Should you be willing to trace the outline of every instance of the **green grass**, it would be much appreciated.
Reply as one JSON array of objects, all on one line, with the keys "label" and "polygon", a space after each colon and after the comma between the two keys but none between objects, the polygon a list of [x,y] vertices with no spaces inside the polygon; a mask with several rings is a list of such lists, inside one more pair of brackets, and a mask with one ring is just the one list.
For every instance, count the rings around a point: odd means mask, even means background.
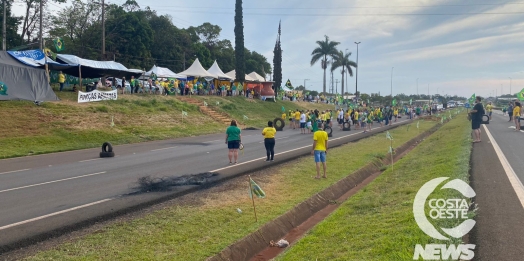
[{"label": "green grass", "polygon": [[[420,230],[414,219],[412,210],[414,197],[420,187],[429,180],[439,177],[459,178],[469,183],[469,162],[471,147],[469,122],[462,119],[455,119],[448,123],[418,146],[396,164],[393,172],[390,168],[365,188],[349,199],[327,218],[320,223],[295,245],[277,259],[282,261],[295,260],[399,260],[412,260],[416,244],[440,243],[448,244],[451,242],[440,242],[429,237]],[[431,197],[440,198],[462,198],[453,190],[440,190]],[[453,219],[445,223],[439,223],[443,227],[453,227],[459,224],[459,220]],[[460,240],[450,241],[457,245]]]},{"label": "green grass", "polygon": [[[252,177],[263,189],[268,197],[264,199],[256,199],[258,217],[259,221],[255,224],[250,199],[247,195],[247,186],[246,177],[237,178],[217,186],[176,199],[164,208],[132,221],[119,221],[81,238],[28,258],[25,260],[201,260],[218,253],[226,247],[291,209],[296,205],[378,158],[384,158],[387,154],[389,143],[383,132],[381,134],[330,150],[328,157],[328,179],[316,180],[312,178],[316,173],[311,157],[304,157],[259,173],[252,173]],[[404,126],[391,131],[395,148],[416,136],[419,131],[414,126],[408,130]],[[436,125],[435,121],[420,121],[420,133]],[[236,208],[243,209],[243,214],[237,213]]]},{"label": "green grass", "polygon": [[[57,94],[61,100],[56,102],[47,102],[40,106],[35,106],[32,102],[22,101],[0,101],[0,116],[2,120],[2,127],[0,131],[0,159],[5,158],[96,147],[107,141],[115,145],[181,137],[194,136],[213,133],[222,133],[226,126],[201,113],[197,106],[182,102],[176,98],[154,95],[119,95],[118,100],[97,102],[81,104],[77,104],[77,94],[70,92],[58,92]],[[269,119],[280,117],[282,105],[288,109],[305,108],[313,106],[329,108],[335,106],[322,104],[318,105],[311,105],[306,103],[249,101],[242,97],[226,98],[202,96],[192,96],[201,99],[216,100],[221,102],[219,110],[237,119],[247,127],[264,127]],[[182,111],[188,112],[188,118],[182,118]],[[114,127],[110,127],[112,116],[114,121]],[[247,115],[249,119],[244,121],[243,115]]]}]

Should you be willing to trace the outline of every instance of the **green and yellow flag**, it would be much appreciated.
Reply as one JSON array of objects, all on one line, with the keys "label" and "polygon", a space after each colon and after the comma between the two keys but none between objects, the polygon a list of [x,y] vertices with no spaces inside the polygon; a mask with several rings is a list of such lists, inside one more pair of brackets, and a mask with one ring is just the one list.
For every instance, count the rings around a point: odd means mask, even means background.
[{"label": "green and yellow flag", "polygon": [[253,194],[259,198],[265,198],[265,192],[261,189],[259,185],[255,183],[255,181],[250,178],[250,184],[249,195],[251,199],[253,196]]},{"label": "green and yellow flag", "polygon": [[473,104],[475,101],[476,97],[475,92],[468,100],[470,104]]},{"label": "green and yellow flag", "polygon": [[285,85],[288,89],[293,90],[293,87],[289,79],[288,79]]},{"label": "green and yellow flag", "polygon": [[396,106],[397,105],[397,101],[395,98],[392,102],[392,106]]},{"label": "green and yellow flag", "polygon": [[520,101],[524,101],[524,89],[522,89],[518,94],[517,92],[517,97]]},{"label": "green and yellow flag", "polygon": [[412,100],[411,98],[409,104],[412,105]]},{"label": "green and yellow flag", "polygon": [[65,49],[64,48],[63,40],[60,38],[56,38],[58,39],[53,40],[55,46],[56,52],[60,52]]}]

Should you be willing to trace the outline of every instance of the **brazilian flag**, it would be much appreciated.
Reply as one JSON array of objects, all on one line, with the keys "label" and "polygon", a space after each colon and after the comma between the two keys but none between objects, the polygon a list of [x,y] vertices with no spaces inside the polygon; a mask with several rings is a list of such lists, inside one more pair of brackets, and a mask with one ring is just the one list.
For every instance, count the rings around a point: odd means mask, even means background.
[{"label": "brazilian flag", "polygon": [[55,46],[56,52],[60,52],[65,49],[64,48],[63,40],[60,38],[56,38],[58,39],[53,40]]},{"label": "brazilian flag", "polygon": [[397,101],[395,98],[392,102],[392,106],[396,106],[397,105]]},{"label": "brazilian flag", "polygon": [[468,100],[470,104],[473,104],[475,102],[476,96],[474,93],[469,99],[470,100]]},{"label": "brazilian flag", "polygon": [[48,57],[50,57],[54,60],[56,60],[56,54],[52,52],[49,48],[45,48],[44,50],[44,54]]},{"label": "brazilian flag", "polygon": [[522,89],[517,95],[517,97],[520,101],[524,101],[524,89]]},{"label": "brazilian flag", "polygon": [[285,85],[288,89],[292,90],[293,88],[293,87],[289,79],[288,79]]}]

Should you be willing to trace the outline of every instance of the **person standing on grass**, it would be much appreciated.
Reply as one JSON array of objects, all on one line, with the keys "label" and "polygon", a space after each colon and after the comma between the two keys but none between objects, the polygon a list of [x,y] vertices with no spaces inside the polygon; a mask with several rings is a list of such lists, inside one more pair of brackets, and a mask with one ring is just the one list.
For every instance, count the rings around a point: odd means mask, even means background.
[{"label": "person standing on grass", "polygon": [[272,121],[268,121],[268,127],[267,127],[263,129],[262,134],[264,137],[264,143],[267,157],[266,162],[272,161],[274,160],[274,156],[275,138],[276,130],[273,126],[273,122]]},{"label": "person standing on grass", "polygon": [[304,112],[305,111],[301,111],[300,117],[299,122],[300,120],[300,124],[301,134],[306,134],[306,116]]},{"label": "person standing on grass", "polygon": [[61,93],[64,87],[65,80],[65,76],[61,70],[58,75],[58,81],[60,88],[59,86],[59,90]]},{"label": "person standing on grass", "polygon": [[515,102],[515,104],[513,110],[513,116],[516,127],[515,131],[520,131],[520,122],[521,110],[521,106],[520,102]]},{"label": "person standing on grass", "polygon": [[237,127],[237,123],[236,120],[232,120],[230,126],[227,128],[226,133],[226,137],[225,142],[228,146],[229,153],[228,151],[229,164],[233,164],[233,158],[234,160],[234,164],[237,164],[238,154],[238,149],[240,148],[241,140],[241,132],[240,128]]},{"label": "person standing on grass", "polygon": [[482,116],[483,116],[485,112],[481,102],[481,97],[477,96],[475,101],[475,105],[474,108],[468,113],[471,115],[472,127],[474,139],[474,141],[472,142],[476,143],[481,142],[481,132],[480,127],[482,120]]},{"label": "person standing on grass", "polygon": [[316,175],[315,179],[320,179],[320,165],[322,162],[323,168],[323,178],[328,178],[326,173],[327,169],[326,160],[326,156],[328,148],[328,135],[326,131],[322,130],[322,124],[318,123],[317,127],[320,129],[314,133],[313,138],[313,147],[311,153],[315,159],[317,175]]}]

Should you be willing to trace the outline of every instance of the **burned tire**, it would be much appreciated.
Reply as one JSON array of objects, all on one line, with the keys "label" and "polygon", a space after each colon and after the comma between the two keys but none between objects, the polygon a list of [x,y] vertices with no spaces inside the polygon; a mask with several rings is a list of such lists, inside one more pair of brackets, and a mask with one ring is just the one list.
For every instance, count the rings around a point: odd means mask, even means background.
[{"label": "burned tire", "polygon": [[102,148],[102,152],[112,152],[113,150],[112,146],[109,142],[105,142],[104,144],[103,142]]},{"label": "burned tire", "polygon": [[115,155],[115,153],[111,151],[112,152],[100,152],[100,158],[105,158],[114,157]]},{"label": "burned tire", "polygon": [[351,130],[351,126],[349,122],[345,122],[344,124],[343,122],[343,131],[349,131]]},{"label": "burned tire", "polygon": [[285,121],[280,118],[275,118],[273,122],[273,125],[277,131],[282,131],[285,126]]},{"label": "burned tire", "polygon": [[324,132],[325,130],[328,134],[328,137],[332,137],[332,133],[333,131],[331,127],[327,126],[324,128]]}]

